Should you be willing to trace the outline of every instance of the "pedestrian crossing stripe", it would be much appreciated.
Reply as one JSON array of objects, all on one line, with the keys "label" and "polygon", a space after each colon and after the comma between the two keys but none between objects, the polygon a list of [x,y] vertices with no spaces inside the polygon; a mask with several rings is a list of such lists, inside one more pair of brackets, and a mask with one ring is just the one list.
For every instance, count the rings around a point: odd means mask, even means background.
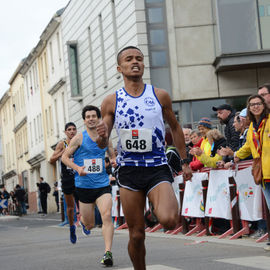
[{"label": "pedestrian crossing stripe", "polygon": [[218,262],[227,263],[241,266],[252,267],[258,269],[260,269],[269,270],[270,264],[270,257],[268,256],[255,256],[251,257],[247,257],[231,258],[216,260]]},{"label": "pedestrian crossing stripe", "polygon": [[[162,265],[149,265],[148,267],[147,265],[147,270],[181,270],[180,268],[168,267],[170,266]],[[132,267],[128,267],[130,268],[122,268],[118,270],[131,270],[135,269]]]}]

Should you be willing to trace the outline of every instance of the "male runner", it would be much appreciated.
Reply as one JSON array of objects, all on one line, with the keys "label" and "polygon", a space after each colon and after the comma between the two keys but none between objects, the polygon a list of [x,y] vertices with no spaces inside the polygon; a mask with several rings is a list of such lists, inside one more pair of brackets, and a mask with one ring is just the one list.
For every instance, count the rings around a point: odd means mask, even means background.
[{"label": "male runner", "polygon": [[[109,178],[106,172],[104,158],[105,160],[105,152],[107,151],[111,160],[115,160],[115,157],[111,141],[109,142],[108,147],[103,149],[99,148],[96,142],[98,135],[96,129],[96,127],[100,120],[101,116],[100,110],[94,106],[88,105],[83,108],[82,115],[86,128],[83,132],[76,135],[71,141],[68,147],[62,157],[62,161],[68,166],[76,170],[75,181],[76,190],[79,200],[81,219],[81,223],[84,233],[89,234],[91,228],[93,228],[95,224],[94,212],[95,208],[95,204],[98,206],[101,216],[103,224],[102,229],[105,245],[105,253],[102,259],[101,263],[106,266],[113,266],[113,260],[111,250],[114,229],[111,216],[112,203],[111,190],[109,183]],[[69,158],[73,155],[74,157],[74,162]]]},{"label": "male runner", "polygon": [[[74,201],[75,191],[74,177],[75,171],[68,167],[60,160],[61,180],[61,187],[63,192],[67,207],[67,215],[70,227],[70,240],[72,244],[75,244],[77,239],[76,234],[76,227],[74,224],[74,211],[75,199]],[[72,122],[70,122],[65,125],[65,131],[66,139],[58,143],[54,152],[50,159],[51,165],[61,158],[65,150],[68,146],[71,140],[77,133],[76,125]]]},{"label": "male runner", "polygon": [[99,137],[97,140],[100,147],[106,147],[109,137],[114,124],[119,138],[117,162],[120,167],[118,174],[118,182],[120,186],[120,193],[124,214],[129,230],[129,238],[128,251],[135,270],[146,270],[145,257],[145,234],[144,211],[146,195],[152,204],[154,209],[154,213],[162,225],[166,229],[174,229],[178,220],[178,204],[171,183],[173,181],[172,174],[168,166],[165,151],[165,136],[164,119],[169,124],[175,145],[182,159],[183,176],[185,180],[191,179],[192,175],[186,156],[185,142],[182,129],[178,123],[172,109],[172,104],[168,93],[164,90],[155,88],[151,85],[144,84],[142,77],[144,72],[144,57],[140,49],[130,46],[123,49],[118,53],[117,60],[118,64],[117,69],[123,76],[125,86],[105,98],[102,104],[102,111],[103,121],[97,126],[97,130]]}]

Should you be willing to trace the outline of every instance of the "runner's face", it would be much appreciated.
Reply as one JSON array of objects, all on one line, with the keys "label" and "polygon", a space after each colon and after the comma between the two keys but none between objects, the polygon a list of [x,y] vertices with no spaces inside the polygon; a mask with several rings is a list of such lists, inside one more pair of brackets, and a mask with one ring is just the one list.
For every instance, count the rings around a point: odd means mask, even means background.
[{"label": "runner's face", "polygon": [[95,110],[90,110],[92,111],[86,111],[85,116],[84,124],[85,124],[87,128],[91,129],[95,129],[97,124],[98,124],[99,120],[97,116],[97,114]]},{"label": "runner's face", "polygon": [[121,53],[119,61],[119,64],[117,68],[118,72],[122,73],[124,77],[137,78],[141,78],[144,72],[144,58],[142,54],[139,50],[133,49],[129,49]]},{"label": "runner's face", "polygon": [[77,133],[77,131],[76,127],[72,126],[70,126],[66,129],[65,133],[68,139],[72,139]]}]

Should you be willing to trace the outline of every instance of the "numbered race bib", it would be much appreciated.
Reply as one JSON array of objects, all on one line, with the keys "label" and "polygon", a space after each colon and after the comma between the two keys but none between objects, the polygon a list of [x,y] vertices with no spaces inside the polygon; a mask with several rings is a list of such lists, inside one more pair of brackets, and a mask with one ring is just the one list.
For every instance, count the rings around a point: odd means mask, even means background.
[{"label": "numbered race bib", "polygon": [[103,163],[101,158],[97,158],[99,159],[84,159],[84,164],[85,168],[84,171],[88,174],[92,174],[101,173],[103,169]]},{"label": "numbered race bib", "polygon": [[152,151],[152,130],[150,129],[120,129],[120,135],[122,148],[124,151],[133,152],[148,152]]}]

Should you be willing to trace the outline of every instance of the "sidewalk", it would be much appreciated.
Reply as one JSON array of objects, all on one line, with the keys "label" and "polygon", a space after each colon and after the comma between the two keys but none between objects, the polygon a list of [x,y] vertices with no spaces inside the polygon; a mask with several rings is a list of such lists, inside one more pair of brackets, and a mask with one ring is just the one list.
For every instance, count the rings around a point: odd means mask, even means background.
[{"label": "sidewalk", "polygon": [[45,216],[40,215],[42,214],[34,213],[29,213],[31,214],[24,215],[20,217],[19,216],[11,215],[6,215],[0,216],[0,222],[10,221],[11,220],[28,219],[48,219],[53,220],[61,222],[61,214],[59,213],[50,213]]}]

